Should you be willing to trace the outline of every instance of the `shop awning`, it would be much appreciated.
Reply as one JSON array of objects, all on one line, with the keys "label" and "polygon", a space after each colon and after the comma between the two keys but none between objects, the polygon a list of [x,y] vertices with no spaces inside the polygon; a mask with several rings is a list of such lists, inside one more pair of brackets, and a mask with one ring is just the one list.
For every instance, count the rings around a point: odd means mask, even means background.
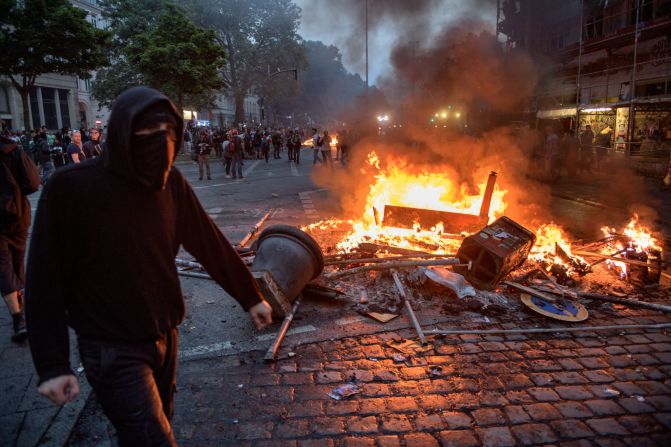
[{"label": "shop awning", "polygon": [[575,116],[576,112],[575,106],[570,108],[565,108],[545,110],[539,110],[537,113],[537,118],[542,119],[554,119]]}]

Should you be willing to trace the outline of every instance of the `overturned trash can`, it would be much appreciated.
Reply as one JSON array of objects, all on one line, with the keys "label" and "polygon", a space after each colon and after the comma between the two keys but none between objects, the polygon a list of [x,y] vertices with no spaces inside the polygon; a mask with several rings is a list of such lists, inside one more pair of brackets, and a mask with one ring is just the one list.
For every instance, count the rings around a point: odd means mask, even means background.
[{"label": "overturned trash can", "polygon": [[501,217],[478,232],[465,238],[457,253],[460,263],[465,264],[471,263],[470,271],[467,267],[459,267],[455,266],[454,270],[462,275],[476,287],[484,289],[491,289],[509,273],[523,264],[527,258],[536,240],[535,234],[507,217]]},{"label": "overturned trash can", "polygon": [[283,317],[291,312],[292,304],[308,282],[320,275],[323,270],[324,262],[322,251],[316,241],[310,236],[298,228],[287,225],[273,225],[263,231],[256,242],[256,253],[255,258],[250,268],[264,296],[272,307],[274,315]]}]

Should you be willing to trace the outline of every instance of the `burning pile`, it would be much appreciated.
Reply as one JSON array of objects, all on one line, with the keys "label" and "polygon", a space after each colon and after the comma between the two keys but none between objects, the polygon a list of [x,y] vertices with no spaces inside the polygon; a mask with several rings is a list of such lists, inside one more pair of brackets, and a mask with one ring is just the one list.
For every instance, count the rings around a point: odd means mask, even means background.
[{"label": "burning pile", "polygon": [[[637,216],[620,232],[604,227],[605,239],[577,247],[559,226],[551,223],[541,225],[530,231],[502,215],[506,209],[505,197],[508,192],[497,187],[495,172],[477,187],[478,194],[472,194],[467,186],[451,180],[440,167],[417,172],[405,161],[392,159],[382,162],[375,152],[371,152],[361,174],[372,178],[361,214],[357,219],[346,220],[334,219],[318,222],[304,228],[328,246],[326,259],[331,271],[324,276],[336,286],[343,286],[341,278],[348,277],[350,288],[373,287],[389,301],[389,290],[394,290],[395,269],[402,268],[404,282],[411,285],[409,295],[426,293],[427,278],[439,278],[454,291],[464,287],[452,271],[460,273],[478,287],[477,297],[491,297],[505,292],[500,283],[528,293],[525,303],[542,296],[543,304],[552,303],[562,312],[569,308],[586,316],[586,312],[576,301],[584,287],[602,290],[615,282],[611,278],[598,284],[592,279],[587,282],[581,281],[600,263],[623,279],[636,282],[644,278],[649,282],[659,282],[661,267],[661,248],[649,229],[642,226]],[[504,279],[518,267],[523,274],[514,282]],[[395,313],[401,306],[396,297],[389,308]],[[336,239],[326,243],[325,234],[335,235]],[[568,297],[575,300],[563,307],[561,303]],[[493,288],[496,292],[483,292]]]}]

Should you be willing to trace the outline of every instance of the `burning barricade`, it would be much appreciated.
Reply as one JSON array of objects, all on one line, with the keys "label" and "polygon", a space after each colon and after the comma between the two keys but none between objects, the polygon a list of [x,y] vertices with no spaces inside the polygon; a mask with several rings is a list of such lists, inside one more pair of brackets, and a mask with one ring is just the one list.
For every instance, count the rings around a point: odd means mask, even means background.
[{"label": "burning barricade", "polygon": [[[584,300],[599,300],[631,305],[654,307],[645,297],[662,297],[658,284],[663,273],[662,248],[650,231],[635,218],[621,231],[605,228],[604,239],[588,243],[574,244],[560,227],[551,223],[539,225],[532,230],[504,216],[506,191],[496,185],[497,175],[493,171],[479,186],[479,194],[473,196],[438,172],[411,173],[403,164],[392,162],[383,170],[376,154],[371,152],[367,163],[376,169],[375,181],[370,187],[364,212],[358,220],[326,220],[303,227],[315,237],[325,251],[325,271],[318,283],[351,295],[352,303],[358,311],[383,321],[406,310],[415,324],[413,307],[438,306],[447,314],[476,311],[486,315],[513,313],[528,308],[545,316],[564,321],[584,321],[589,315]],[[360,299],[360,290],[366,290],[365,300]]]}]

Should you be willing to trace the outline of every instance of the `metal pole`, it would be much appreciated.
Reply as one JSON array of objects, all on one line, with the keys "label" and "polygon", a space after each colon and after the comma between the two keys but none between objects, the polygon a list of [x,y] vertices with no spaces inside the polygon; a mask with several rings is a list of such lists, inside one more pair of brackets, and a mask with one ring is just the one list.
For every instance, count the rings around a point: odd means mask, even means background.
[{"label": "metal pole", "polygon": [[479,335],[500,334],[517,334],[540,333],[560,333],[567,332],[590,331],[612,330],[621,331],[632,329],[646,329],[651,330],[671,328],[671,323],[662,323],[660,324],[646,324],[624,325],[590,326],[577,326],[546,328],[531,328],[509,329],[477,330],[451,330],[435,329],[429,332],[431,334],[454,335],[481,334]]},{"label": "metal pole", "polygon": [[365,0],[365,100],[366,120],[370,119],[369,118],[369,82],[368,63],[369,65],[368,56],[368,0]]},{"label": "metal pole", "polygon": [[578,70],[576,80],[576,105],[575,128],[575,133],[576,137],[579,137],[580,127],[580,111],[581,89],[581,62],[583,50],[583,36],[584,4],[584,0],[580,0],[580,10],[579,43],[578,66]]},{"label": "metal pole", "polygon": [[275,360],[280,347],[282,342],[297,311],[301,300],[301,295],[296,300],[293,305],[290,313],[286,315],[283,321],[279,331],[273,343],[269,348],[266,353],[263,359],[267,362],[271,362]]},{"label": "metal pole", "polygon": [[410,316],[412,323],[420,339],[422,344],[426,344],[427,342],[426,338],[419,322],[410,303],[406,294],[403,286],[396,272],[397,271],[392,270],[392,275],[397,289],[402,297],[404,301],[405,308]]},{"label": "metal pole", "polygon": [[627,156],[631,155],[631,151],[634,135],[634,117],[635,109],[634,104],[636,83],[637,65],[637,54],[639,34],[640,3],[640,0],[636,0],[636,16],[634,38],[633,64],[632,71],[632,76],[630,84],[630,98],[628,122],[628,128],[627,132],[628,136],[628,143],[625,150]]}]

